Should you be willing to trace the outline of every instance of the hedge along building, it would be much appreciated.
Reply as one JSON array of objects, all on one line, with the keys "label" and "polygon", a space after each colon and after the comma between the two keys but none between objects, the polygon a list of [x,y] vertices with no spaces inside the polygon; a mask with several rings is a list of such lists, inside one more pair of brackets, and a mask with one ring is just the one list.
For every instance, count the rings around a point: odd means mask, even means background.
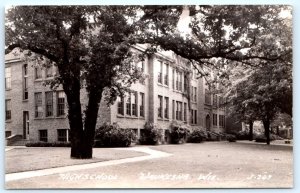
[{"label": "hedge along building", "polygon": [[[219,107],[218,102],[221,96],[211,95],[205,82],[204,78],[197,78],[196,71],[187,61],[187,60],[176,55],[172,52],[160,52],[148,57],[142,62],[136,64],[145,75],[145,80],[134,83],[131,87],[131,92],[126,94],[123,98],[119,97],[113,105],[107,106],[105,101],[102,99],[98,113],[97,128],[105,122],[112,123],[118,123],[123,129],[132,129],[139,137],[146,121],[157,124],[160,128],[165,130],[169,129],[172,123],[182,124],[217,132],[223,132],[225,127],[225,110]],[[58,71],[54,65],[46,68],[41,68],[36,62],[25,62],[17,51],[13,52],[5,56],[5,87],[6,135],[10,140],[14,139],[21,139],[34,142],[41,141],[53,142],[62,141],[68,141],[69,131],[69,125],[67,115],[67,104],[62,87],[60,86],[54,91],[44,84],[47,81],[51,81]],[[87,100],[84,88],[81,92],[82,109],[84,109]],[[138,52],[143,52],[146,48],[142,45],[136,45],[131,49]]]}]

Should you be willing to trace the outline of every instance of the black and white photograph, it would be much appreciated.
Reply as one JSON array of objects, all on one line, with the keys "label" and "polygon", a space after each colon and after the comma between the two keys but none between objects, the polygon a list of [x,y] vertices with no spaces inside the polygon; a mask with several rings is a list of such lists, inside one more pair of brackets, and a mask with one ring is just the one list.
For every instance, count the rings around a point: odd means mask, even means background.
[{"label": "black and white photograph", "polygon": [[5,172],[5,189],[128,189],[147,188],[172,189],[195,188],[200,189],[231,188],[279,188],[294,189],[293,117],[293,6],[280,4],[248,5],[184,5],[11,5],[5,7],[5,55],[4,59],[5,103]]}]

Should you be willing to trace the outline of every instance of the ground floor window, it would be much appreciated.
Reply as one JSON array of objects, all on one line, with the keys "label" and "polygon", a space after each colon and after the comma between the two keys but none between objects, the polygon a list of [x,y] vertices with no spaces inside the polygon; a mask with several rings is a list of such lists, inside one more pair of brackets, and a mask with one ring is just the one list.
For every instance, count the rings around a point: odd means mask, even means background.
[{"label": "ground floor window", "polygon": [[217,114],[213,114],[213,125],[216,126],[217,126]]},{"label": "ground floor window", "polygon": [[10,136],[11,136],[11,131],[5,131],[5,136],[6,138]]},{"label": "ground floor window", "polygon": [[225,127],[225,116],[223,115],[219,115],[219,125],[223,127]]},{"label": "ground floor window", "polygon": [[60,142],[65,142],[69,141],[69,136],[68,129],[57,129],[57,134],[59,143]]},{"label": "ground floor window", "polygon": [[48,137],[47,130],[39,130],[39,141],[48,142]]},{"label": "ground floor window", "polygon": [[5,120],[10,120],[11,118],[11,100],[5,100]]}]

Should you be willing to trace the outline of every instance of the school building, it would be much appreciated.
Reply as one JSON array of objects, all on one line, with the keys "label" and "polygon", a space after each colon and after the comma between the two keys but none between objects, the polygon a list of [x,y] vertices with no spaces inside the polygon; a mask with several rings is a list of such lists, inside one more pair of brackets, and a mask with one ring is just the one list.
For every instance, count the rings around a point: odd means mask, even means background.
[{"label": "school building", "polygon": [[[148,57],[142,62],[136,64],[144,74],[145,78],[143,81],[138,81],[131,86],[131,92],[126,94],[124,98],[119,97],[115,103],[108,107],[105,101],[101,102],[98,114],[97,127],[105,122],[113,123],[117,122],[123,128],[132,129],[139,135],[144,126],[145,122],[151,122],[156,124],[163,129],[169,129],[171,124],[175,121],[180,124],[185,124],[194,127],[216,132],[225,132],[225,108],[222,107],[223,99],[222,94],[211,94],[204,78],[199,78],[195,69],[187,60],[168,51],[156,53]],[[67,103],[63,89],[60,85],[55,91],[50,89],[45,83],[52,80],[58,71],[54,65],[46,68],[40,67],[36,61],[27,61],[23,60],[21,54],[15,50],[5,56],[5,132],[8,144],[13,144],[19,141],[32,142],[44,141],[49,142],[69,141],[69,125],[67,115]],[[81,95],[82,107],[84,108],[87,101],[85,89],[82,89]],[[142,45],[136,45],[131,49],[138,52],[143,52],[146,48]]]}]

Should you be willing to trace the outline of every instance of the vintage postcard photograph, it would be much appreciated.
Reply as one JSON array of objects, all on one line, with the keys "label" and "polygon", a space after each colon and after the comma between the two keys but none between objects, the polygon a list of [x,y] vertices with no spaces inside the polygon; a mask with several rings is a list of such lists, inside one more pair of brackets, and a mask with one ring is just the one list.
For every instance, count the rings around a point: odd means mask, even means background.
[{"label": "vintage postcard photograph", "polygon": [[145,188],[293,188],[293,107],[292,6],[288,5],[119,5],[21,6],[6,6],[5,14],[5,189],[72,189]]}]

